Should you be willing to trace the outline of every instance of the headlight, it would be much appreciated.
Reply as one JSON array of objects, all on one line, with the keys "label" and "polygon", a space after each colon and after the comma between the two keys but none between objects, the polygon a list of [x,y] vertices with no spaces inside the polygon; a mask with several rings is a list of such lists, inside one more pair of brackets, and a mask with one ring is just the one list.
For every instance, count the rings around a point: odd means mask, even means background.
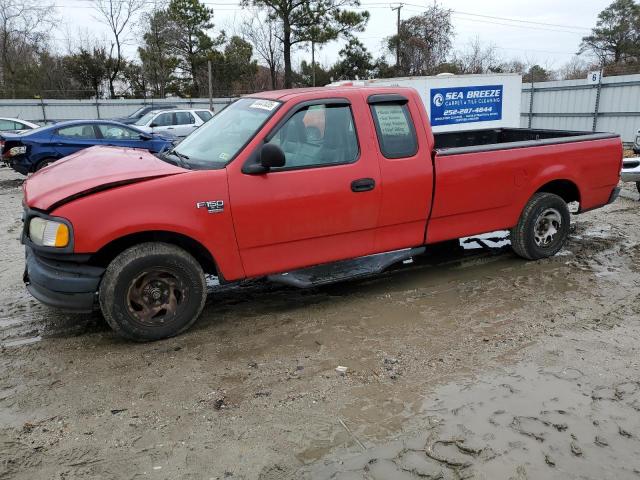
[{"label": "headlight", "polygon": [[29,223],[29,237],[33,243],[39,246],[56,247],[68,247],[70,234],[68,226],[63,223],[38,217],[33,217]]}]

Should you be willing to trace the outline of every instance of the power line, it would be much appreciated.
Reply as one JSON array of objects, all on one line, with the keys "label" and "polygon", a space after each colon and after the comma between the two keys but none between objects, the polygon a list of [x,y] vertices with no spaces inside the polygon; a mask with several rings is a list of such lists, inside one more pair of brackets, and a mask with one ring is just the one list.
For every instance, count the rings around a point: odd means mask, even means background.
[{"label": "power line", "polygon": [[[451,9],[452,13],[457,15],[518,23],[533,25],[588,31],[592,31],[590,27],[534,21],[515,18],[487,15]],[[394,5],[404,5],[416,7],[422,11],[426,11],[427,7],[423,5],[408,3],[403,3],[371,2],[369,3],[363,3],[358,7],[351,7],[355,9],[365,9],[370,8],[383,9],[390,8],[395,9]],[[205,5],[215,7],[232,7],[227,10],[233,10],[240,11],[245,10],[235,2],[201,1]],[[95,0],[68,0],[66,1],[92,3]],[[147,0],[143,3],[151,5],[157,5],[158,1]],[[128,0],[111,0],[115,3],[124,3]],[[82,7],[74,6],[73,8],[94,8],[92,7]],[[68,5],[61,5],[60,8],[65,7],[71,7]]]}]

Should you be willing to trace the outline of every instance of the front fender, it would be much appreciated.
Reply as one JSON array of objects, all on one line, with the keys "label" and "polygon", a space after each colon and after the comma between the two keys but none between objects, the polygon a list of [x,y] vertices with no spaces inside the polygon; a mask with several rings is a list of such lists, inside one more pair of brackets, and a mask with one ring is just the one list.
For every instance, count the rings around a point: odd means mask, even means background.
[{"label": "front fender", "polygon": [[[231,215],[225,170],[201,170],[179,175],[147,180],[132,184],[119,186],[78,198],[56,209],[52,214],[66,218],[72,223],[74,230],[74,253],[94,253],[115,240],[133,234],[152,231],[166,231],[186,236],[202,244],[215,260],[220,271],[226,280],[237,280],[245,276],[239,254]],[[198,204],[210,201],[222,201],[223,208],[210,213],[207,208],[199,208]]]}]

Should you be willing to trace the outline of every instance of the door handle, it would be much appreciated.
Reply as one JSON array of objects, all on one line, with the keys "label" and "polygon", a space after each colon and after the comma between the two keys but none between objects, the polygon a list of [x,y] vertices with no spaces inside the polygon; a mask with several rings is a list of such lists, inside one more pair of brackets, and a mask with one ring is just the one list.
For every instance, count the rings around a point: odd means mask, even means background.
[{"label": "door handle", "polygon": [[363,192],[373,190],[375,187],[375,180],[370,178],[361,178],[363,179],[358,179],[351,182],[351,190],[354,192]]}]

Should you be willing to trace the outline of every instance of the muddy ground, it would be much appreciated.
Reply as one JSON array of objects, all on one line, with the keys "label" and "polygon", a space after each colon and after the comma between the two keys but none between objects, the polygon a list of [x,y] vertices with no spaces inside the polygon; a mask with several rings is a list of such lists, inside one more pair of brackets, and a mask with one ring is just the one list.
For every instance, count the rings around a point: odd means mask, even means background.
[{"label": "muddy ground", "polygon": [[[23,251],[17,240],[21,227],[20,176],[0,168],[0,349],[0,479],[415,479],[640,478],[640,304],[640,204],[635,188],[627,187],[616,204],[576,217],[569,244],[558,256],[539,262],[523,262],[506,248],[478,248],[459,253],[427,257],[378,278],[304,291],[255,283],[212,291],[202,318],[191,331],[177,338],[150,344],[130,344],[111,334],[100,316],[63,314],[37,304],[22,286]],[[345,376],[335,373],[338,365],[349,367]]]}]

